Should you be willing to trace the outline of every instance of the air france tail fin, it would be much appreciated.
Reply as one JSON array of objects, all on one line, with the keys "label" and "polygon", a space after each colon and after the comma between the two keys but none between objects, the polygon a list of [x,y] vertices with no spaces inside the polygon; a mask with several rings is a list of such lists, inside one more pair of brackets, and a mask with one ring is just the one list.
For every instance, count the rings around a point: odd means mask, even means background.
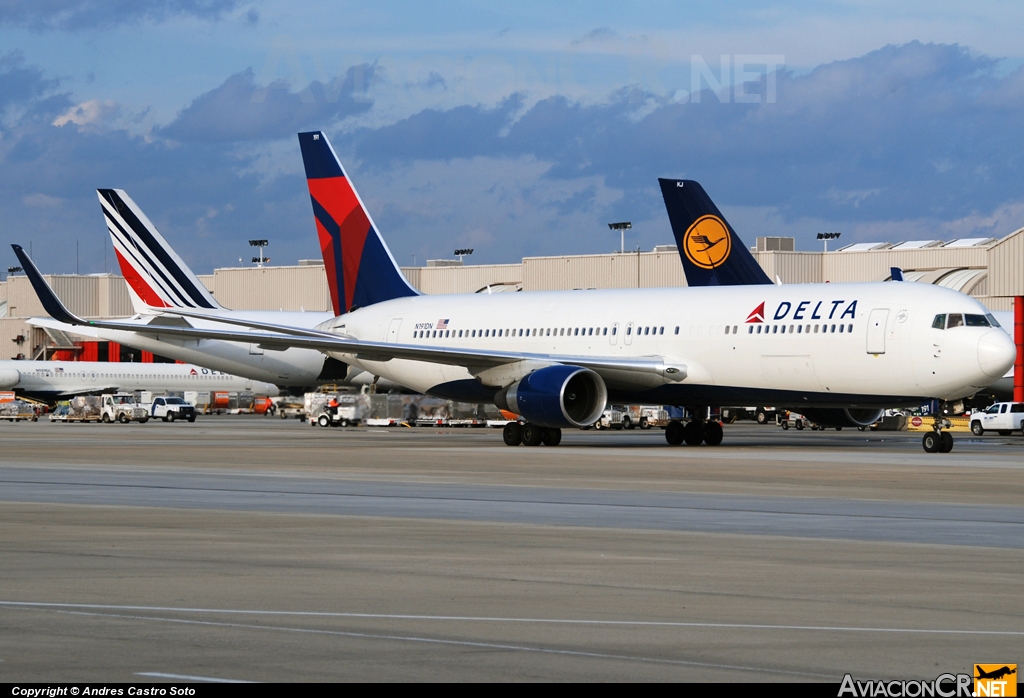
[{"label": "air france tail fin", "polygon": [[773,284],[771,280],[756,261],[698,182],[691,180],[659,179],[670,222],[677,244],[688,286],[745,285]]},{"label": "air france tail fin", "polygon": [[317,229],[335,313],[341,315],[354,309],[397,298],[418,295],[417,291],[408,284],[362,202],[344,171],[332,147],[323,133],[318,131],[298,134]]},{"label": "air france tail fin", "polygon": [[169,245],[149,219],[124,191],[115,189],[97,189],[98,195],[119,265],[128,285],[134,309],[139,313],[154,308],[190,308],[213,309],[221,307],[205,287]]}]

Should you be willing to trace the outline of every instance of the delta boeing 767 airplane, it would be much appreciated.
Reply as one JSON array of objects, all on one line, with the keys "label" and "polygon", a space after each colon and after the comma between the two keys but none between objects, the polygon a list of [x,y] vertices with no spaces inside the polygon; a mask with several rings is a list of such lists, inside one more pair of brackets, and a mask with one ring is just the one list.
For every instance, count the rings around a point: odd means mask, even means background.
[{"label": "delta boeing 767 airplane", "polygon": [[[721,424],[699,417],[709,405],[772,404],[794,408],[825,425],[872,423],[884,408],[917,406],[931,399],[951,400],[970,395],[1004,374],[1015,359],[1015,346],[976,300],[952,290],[924,284],[869,284],[741,285],[686,288],[588,290],[503,294],[421,295],[407,283],[323,133],[299,133],[313,210],[337,315],[312,329],[262,322],[217,320],[241,326],[238,331],[168,326],[130,329],[162,336],[252,342],[268,348],[299,347],[317,349],[344,362],[428,394],[458,400],[489,401],[522,417],[504,429],[507,445],[558,445],[562,428],[586,427],[597,421],[608,402],[687,406],[695,417],[687,423],[673,422],[666,430],[667,442],[716,445],[724,438]],[[673,225],[686,226],[685,253],[695,265],[725,275],[743,244],[697,181],[660,180]],[[68,312],[20,246],[13,246],[49,315],[66,323],[125,330],[121,323],[83,320]],[[951,451],[954,440],[939,426],[923,438],[926,451]],[[168,309],[169,316],[205,318],[203,310]]]}]

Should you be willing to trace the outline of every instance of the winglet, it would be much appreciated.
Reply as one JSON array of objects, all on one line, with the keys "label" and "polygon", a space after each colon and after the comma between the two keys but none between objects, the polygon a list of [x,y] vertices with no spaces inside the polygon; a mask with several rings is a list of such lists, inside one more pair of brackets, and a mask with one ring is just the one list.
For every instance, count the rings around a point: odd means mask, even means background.
[{"label": "winglet", "polygon": [[904,278],[902,269],[898,267],[891,267],[891,281],[896,282],[900,282],[904,281]]},{"label": "winglet", "polygon": [[34,263],[20,245],[12,244],[12,247],[44,308],[49,315],[55,319],[66,324],[77,325],[88,324],[69,311],[47,283]]}]

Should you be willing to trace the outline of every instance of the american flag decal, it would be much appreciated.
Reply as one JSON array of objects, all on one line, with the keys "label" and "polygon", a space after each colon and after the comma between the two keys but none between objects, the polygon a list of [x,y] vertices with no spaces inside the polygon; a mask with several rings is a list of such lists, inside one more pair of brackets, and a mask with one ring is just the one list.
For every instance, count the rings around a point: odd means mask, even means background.
[{"label": "american flag decal", "polygon": [[437,329],[443,330],[448,328],[449,319],[440,319],[437,324]]}]

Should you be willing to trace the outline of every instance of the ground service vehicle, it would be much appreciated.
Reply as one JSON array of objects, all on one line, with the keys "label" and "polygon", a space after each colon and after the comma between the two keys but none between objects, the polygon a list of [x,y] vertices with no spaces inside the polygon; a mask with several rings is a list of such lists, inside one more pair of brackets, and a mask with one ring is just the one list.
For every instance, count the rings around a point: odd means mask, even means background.
[{"label": "ground service vehicle", "polygon": [[1008,436],[1014,431],[1021,430],[1024,423],[1024,403],[1016,402],[1002,402],[991,405],[983,411],[972,413],[970,420],[970,425],[972,433],[979,436],[988,431],[995,431],[1002,436]]},{"label": "ground service vehicle", "polygon": [[196,411],[195,406],[188,403],[182,399],[177,397],[157,397],[153,399],[150,413],[153,418],[159,418],[166,422],[173,422],[177,420],[186,420],[189,422],[194,422],[196,418]]},{"label": "ground service vehicle", "polygon": [[111,423],[115,421],[126,424],[135,421],[146,423],[150,417],[148,409],[137,402],[134,395],[130,393],[118,393],[116,394],[105,394],[101,396],[101,420],[105,423]]}]

